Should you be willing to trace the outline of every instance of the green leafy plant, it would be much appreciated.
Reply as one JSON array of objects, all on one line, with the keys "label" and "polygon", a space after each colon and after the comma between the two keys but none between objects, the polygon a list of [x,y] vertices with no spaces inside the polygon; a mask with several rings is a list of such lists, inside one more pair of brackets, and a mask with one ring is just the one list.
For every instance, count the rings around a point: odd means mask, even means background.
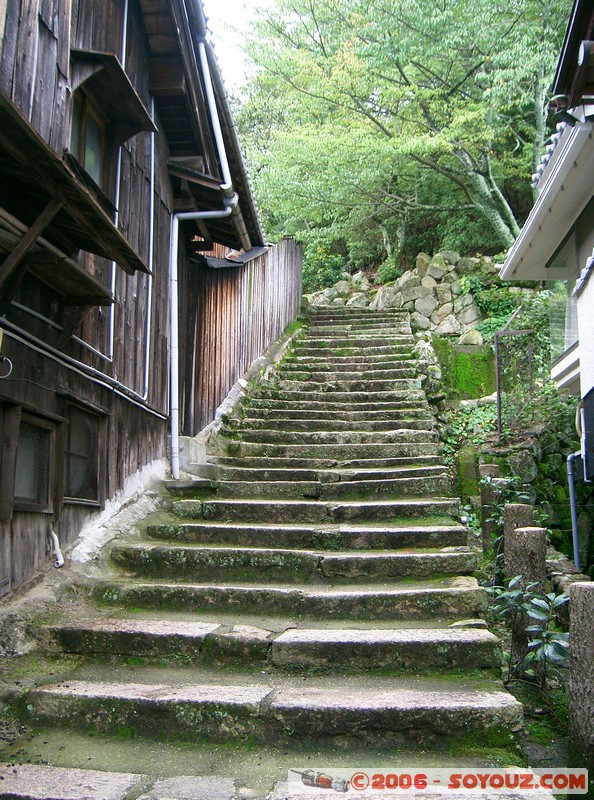
[{"label": "green leafy plant", "polygon": [[526,645],[515,659],[507,652],[504,657],[507,668],[506,683],[523,678],[527,678],[537,683],[545,691],[547,687],[548,667],[552,664],[558,667],[567,667],[569,652],[568,634],[558,628],[557,612],[560,607],[568,602],[569,598],[567,594],[543,593],[539,591],[539,583],[532,583],[524,586],[522,576],[514,576],[506,586],[494,586],[487,589],[492,598],[491,610],[498,619],[507,621],[512,630],[522,627],[523,622],[531,620],[535,623],[525,625],[526,637]]}]

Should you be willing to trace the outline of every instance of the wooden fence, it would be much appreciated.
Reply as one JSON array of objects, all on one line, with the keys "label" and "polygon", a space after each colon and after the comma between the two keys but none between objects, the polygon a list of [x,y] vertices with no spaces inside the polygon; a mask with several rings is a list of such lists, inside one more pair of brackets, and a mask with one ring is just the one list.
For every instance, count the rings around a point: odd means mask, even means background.
[{"label": "wooden fence", "polygon": [[183,393],[180,399],[182,434],[194,436],[213,419],[217,408],[234,384],[297,316],[301,301],[301,251],[292,239],[284,239],[266,253],[246,264],[217,269],[187,265],[181,286],[187,295],[180,305],[186,310],[187,318],[180,321],[180,330],[184,332],[180,347],[180,365],[185,374],[179,378]]}]

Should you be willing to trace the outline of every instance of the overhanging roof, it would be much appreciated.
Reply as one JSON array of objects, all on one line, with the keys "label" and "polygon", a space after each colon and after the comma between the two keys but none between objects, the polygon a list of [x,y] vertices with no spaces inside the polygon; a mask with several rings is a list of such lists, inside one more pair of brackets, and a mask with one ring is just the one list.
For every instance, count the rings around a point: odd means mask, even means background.
[{"label": "overhanging roof", "polygon": [[2,206],[26,225],[32,224],[53,197],[63,201],[63,206],[44,231],[43,237],[69,255],[78,248],[113,260],[128,273],[150,271],[95,198],[77,179],[64,162],[45,142],[8,98],[0,94],[0,183],[3,189]]},{"label": "overhanging roof", "polygon": [[509,252],[500,274],[504,280],[555,280],[563,276],[552,274],[547,265],[594,194],[592,178],[594,174],[594,123],[586,122],[566,129],[546,173],[536,202],[516,241]]}]

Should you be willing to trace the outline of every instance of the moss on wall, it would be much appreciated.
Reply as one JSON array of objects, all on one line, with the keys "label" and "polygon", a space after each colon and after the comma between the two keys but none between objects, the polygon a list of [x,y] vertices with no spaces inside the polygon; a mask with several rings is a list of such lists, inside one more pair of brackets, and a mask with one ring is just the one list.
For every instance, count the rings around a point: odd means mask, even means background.
[{"label": "moss on wall", "polygon": [[495,390],[495,373],[494,354],[489,346],[475,347],[467,347],[456,345],[445,337],[433,336],[433,346],[438,357],[442,371],[442,382],[445,390],[451,400],[475,399],[492,394]]}]

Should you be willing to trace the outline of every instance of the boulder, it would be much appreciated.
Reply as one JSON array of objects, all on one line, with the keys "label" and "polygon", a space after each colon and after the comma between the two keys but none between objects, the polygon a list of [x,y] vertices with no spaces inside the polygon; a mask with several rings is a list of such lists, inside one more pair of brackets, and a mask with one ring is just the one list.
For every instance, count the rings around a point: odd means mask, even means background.
[{"label": "boulder", "polygon": [[389,308],[400,308],[402,304],[402,297],[399,288],[395,285],[392,286],[380,287],[374,299],[371,303],[372,308],[381,310]]},{"label": "boulder", "polygon": [[481,318],[481,314],[478,308],[473,303],[457,314],[459,321],[463,324],[471,324],[475,322]]},{"label": "boulder", "polygon": [[410,322],[413,332],[428,330],[431,328],[431,321],[425,316],[416,311],[410,314]]},{"label": "boulder", "polygon": [[365,290],[369,288],[370,285],[366,275],[363,271],[358,271],[351,276],[351,281],[354,286]]},{"label": "boulder", "polygon": [[454,266],[459,262],[460,258],[460,254],[454,251],[441,251],[439,254],[447,264]]},{"label": "boulder", "polygon": [[335,298],[336,300],[337,294],[333,287],[329,287],[316,294],[312,295],[312,299],[311,302],[312,306],[317,307],[328,305],[332,303]]},{"label": "boulder", "polygon": [[450,303],[452,299],[452,292],[450,286],[447,284],[442,284],[436,287],[436,295],[440,305],[441,304]]},{"label": "boulder", "polygon": [[461,330],[461,326],[459,322],[453,314],[450,314],[438,325],[435,332],[439,335],[450,336],[459,334]]},{"label": "boulder", "polygon": [[480,263],[480,260],[475,258],[460,258],[456,265],[456,269],[460,274],[464,274],[469,273],[475,271]]},{"label": "boulder", "polygon": [[466,346],[481,346],[485,343],[482,335],[479,330],[474,329],[469,330],[460,337],[458,344]]},{"label": "boulder", "polygon": [[366,294],[362,293],[355,293],[346,303],[346,307],[367,307],[370,303],[369,299]]},{"label": "boulder", "polygon": [[432,295],[428,295],[425,297],[421,297],[415,300],[414,306],[416,311],[425,317],[430,317],[433,312],[438,307],[439,303],[437,299]]},{"label": "boulder", "polygon": [[450,284],[451,293],[456,296],[460,296],[462,293],[462,285],[461,281],[458,279],[453,282]]},{"label": "boulder", "polygon": [[437,309],[431,316],[431,320],[434,325],[438,325],[447,317],[453,313],[453,307],[451,303],[447,303]]},{"label": "boulder", "polygon": [[436,254],[431,260],[427,270],[426,274],[438,281],[440,281],[447,273],[451,271],[449,267],[440,254]]},{"label": "boulder", "polygon": [[436,280],[430,276],[424,275],[426,276],[421,279],[421,286],[426,287],[433,288],[437,286],[438,285]]},{"label": "boulder", "polygon": [[473,298],[471,294],[465,294],[459,296],[454,299],[453,308],[454,312],[458,314],[466,308],[474,304]]},{"label": "boulder", "polygon": [[333,287],[334,291],[336,292],[338,296],[344,296],[349,294],[351,289],[349,282],[345,280],[338,281]]},{"label": "boulder", "polygon": [[345,306],[346,302],[345,298],[343,297],[337,297],[332,301],[332,305],[335,306]]},{"label": "boulder", "polygon": [[416,268],[418,272],[419,277],[423,277],[426,275],[428,267],[431,261],[431,257],[426,253],[422,252],[417,255],[416,264]]}]

